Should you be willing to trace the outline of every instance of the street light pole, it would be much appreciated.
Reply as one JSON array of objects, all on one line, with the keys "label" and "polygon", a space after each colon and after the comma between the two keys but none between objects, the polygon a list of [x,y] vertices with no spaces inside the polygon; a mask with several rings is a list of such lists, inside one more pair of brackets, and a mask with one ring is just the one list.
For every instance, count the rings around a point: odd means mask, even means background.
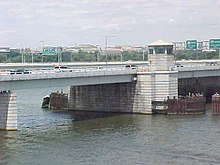
[{"label": "street light pole", "polygon": [[20,52],[22,57],[22,61],[20,62],[24,63],[24,50],[23,45],[24,44],[20,43],[21,47]]},{"label": "street light pole", "polygon": [[106,36],[105,40],[106,38],[105,43],[105,51],[107,49],[108,43],[108,36]]},{"label": "street light pole", "polygon": [[117,36],[113,35],[109,35],[111,36],[106,36],[105,39],[105,50],[106,60],[106,64],[107,62],[107,52],[108,42],[108,38],[112,37],[115,38]]},{"label": "street light pole", "polygon": [[145,59],[145,50],[143,48],[142,57],[143,62]]},{"label": "street light pole", "polygon": [[23,48],[21,48],[22,58],[22,63],[24,63],[24,52]]},{"label": "street light pole", "polygon": [[43,63],[43,59],[44,47],[44,41],[43,40],[39,42],[43,43],[42,44],[42,61]]},{"label": "street light pole", "polygon": [[58,63],[61,62],[62,62],[62,57],[61,50],[61,46],[57,46],[57,51],[58,59]]},{"label": "street light pole", "polygon": [[106,39],[105,42],[105,49],[107,49],[108,45],[108,38],[112,37],[115,38],[117,36],[113,35],[109,35],[111,36],[106,36],[105,39]]},{"label": "street light pole", "polygon": [[44,40],[40,41],[42,45],[42,50],[43,52],[44,45],[44,41],[42,41]]}]

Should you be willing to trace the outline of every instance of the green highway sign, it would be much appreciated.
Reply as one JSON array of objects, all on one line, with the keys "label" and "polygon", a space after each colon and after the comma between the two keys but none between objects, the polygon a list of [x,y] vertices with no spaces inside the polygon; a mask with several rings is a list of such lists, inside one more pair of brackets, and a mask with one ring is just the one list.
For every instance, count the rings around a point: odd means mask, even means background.
[{"label": "green highway sign", "polygon": [[212,49],[220,49],[220,39],[210,39],[209,42],[209,48]]},{"label": "green highway sign", "polygon": [[56,55],[56,48],[54,47],[44,47],[43,50],[43,55]]},{"label": "green highway sign", "polygon": [[197,40],[187,40],[186,43],[186,49],[188,49],[192,50],[197,49]]}]

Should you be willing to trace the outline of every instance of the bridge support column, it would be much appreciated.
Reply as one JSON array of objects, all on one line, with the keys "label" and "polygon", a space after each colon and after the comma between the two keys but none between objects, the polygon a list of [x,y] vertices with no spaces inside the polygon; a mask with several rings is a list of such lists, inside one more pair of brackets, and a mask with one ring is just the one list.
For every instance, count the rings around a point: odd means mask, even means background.
[{"label": "bridge support column", "polygon": [[153,109],[158,108],[165,108],[163,107],[153,107],[152,103],[153,101],[162,102],[167,99],[168,96],[172,98],[173,97],[178,97],[178,91],[177,72],[175,71],[153,71],[149,72],[139,72],[137,75],[137,80],[134,97],[133,110],[134,113],[140,113],[151,114],[153,113]]},{"label": "bridge support column", "polygon": [[170,98],[175,97],[177,98],[178,96],[178,79],[177,72],[175,71],[158,71],[156,72],[155,73],[155,100],[153,101],[164,101],[169,96]]},{"label": "bridge support column", "polygon": [[155,96],[154,86],[155,76],[150,72],[140,72],[142,73],[138,73],[137,77],[137,81],[135,89],[134,99],[133,106],[133,113],[137,113],[152,114],[152,105],[151,103]]},{"label": "bridge support column", "polygon": [[15,93],[11,93],[10,91],[2,91],[4,92],[0,92],[0,130],[17,130],[17,97]]}]

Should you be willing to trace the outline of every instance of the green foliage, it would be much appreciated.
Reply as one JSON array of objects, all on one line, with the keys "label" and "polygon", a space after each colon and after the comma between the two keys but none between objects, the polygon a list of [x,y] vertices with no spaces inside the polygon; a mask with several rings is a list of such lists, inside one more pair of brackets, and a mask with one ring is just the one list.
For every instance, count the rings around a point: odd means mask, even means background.
[{"label": "green foliage", "polygon": [[[143,52],[131,52],[125,51],[122,53],[123,59],[123,61],[133,60],[134,61],[142,61],[143,59]],[[147,55],[145,52],[144,57],[145,62],[147,59]]]},{"label": "green foliage", "polygon": [[[91,53],[85,52],[81,50],[77,53],[69,52],[62,52],[61,54],[63,63],[64,62],[94,62],[99,61],[103,62],[116,61],[126,61],[130,60],[135,61],[142,61],[143,59],[143,54],[144,56],[144,60],[146,61],[148,56],[147,53],[137,52],[124,51],[122,54],[114,55],[100,55],[100,52],[97,51],[93,53]],[[206,59],[218,59],[219,57],[219,52],[205,52],[193,50],[192,51],[186,50],[182,51],[177,51],[175,52],[175,56],[176,60],[183,60],[181,59],[190,60],[194,60],[199,59],[197,60]],[[15,52],[11,52],[9,53],[0,53],[0,62],[3,63],[18,63],[22,62],[22,57],[20,53]],[[33,56],[33,61],[36,62],[57,62],[57,55],[43,55],[39,54]],[[26,54],[25,55],[25,62],[32,62],[32,55]]]},{"label": "green foliage", "polygon": [[1,53],[0,56],[0,62],[2,63],[6,62],[7,58],[7,55],[3,53]]},{"label": "green foliage", "polygon": [[183,60],[181,59],[190,60],[190,59],[193,60],[210,59],[218,59],[219,57],[219,53],[217,52],[207,52],[203,51],[205,52],[194,50],[184,50],[182,51],[176,51],[176,60]]},{"label": "green foliage", "polygon": [[92,62],[96,61],[97,55],[98,54],[92,53],[88,53],[81,50],[77,53],[67,52],[63,52],[62,55],[62,59],[67,62],[67,61],[74,62]]}]

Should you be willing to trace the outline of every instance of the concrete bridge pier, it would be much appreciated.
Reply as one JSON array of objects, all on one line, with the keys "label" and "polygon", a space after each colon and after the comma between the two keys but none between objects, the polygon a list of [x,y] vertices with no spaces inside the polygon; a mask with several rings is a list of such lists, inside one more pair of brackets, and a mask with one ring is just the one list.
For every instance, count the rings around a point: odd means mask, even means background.
[{"label": "concrete bridge pier", "polygon": [[0,130],[17,130],[17,98],[16,94],[9,91],[1,91],[0,94]]},{"label": "concrete bridge pier", "polygon": [[135,85],[134,92],[134,100],[132,103],[132,112],[134,113],[151,114],[152,114],[152,105],[151,103],[154,98],[154,83],[155,79],[154,75],[150,72],[139,72],[137,76],[137,81]]},{"label": "concrete bridge pier", "polygon": [[150,72],[138,72],[137,77],[137,81],[135,89],[134,99],[133,106],[133,113],[152,114],[154,113],[153,109],[159,109],[163,110],[164,107],[156,106],[151,103],[154,102],[158,102],[158,103],[162,102],[166,100],[169,95],[170,98],[177,97],[178,95],[177,71],[152,71]]}]

